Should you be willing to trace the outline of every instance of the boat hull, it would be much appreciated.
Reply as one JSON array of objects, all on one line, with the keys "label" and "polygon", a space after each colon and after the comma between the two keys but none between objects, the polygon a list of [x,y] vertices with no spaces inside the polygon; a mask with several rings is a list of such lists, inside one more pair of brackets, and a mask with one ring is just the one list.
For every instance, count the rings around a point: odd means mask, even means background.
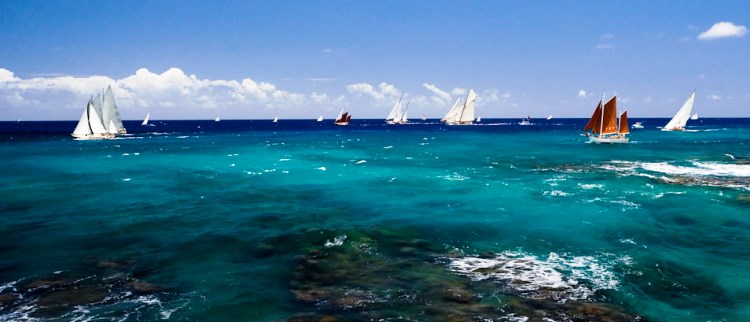
[{"label": "boat hull", "polygon": [[446,125],[473,125],[473,123],[472,121],[469,121],[465,122],[445,122]]},{"label": "boat hull", "polygon": [[589,143],[604,144],[625,144],[629,142],[629,138],[627,137],[603,137],[589,136]]},{"label": "boat hull", "polygon": [[345,126],[349,124],[348,122],[337,122],[333,124],[340,126]]},{"label": "boat hull", "polygon": [[115,134],[87,134],[81,135],[75,134],[71,134],[71,136],[73,136],[75,140],[102,140],[115,138]]}]

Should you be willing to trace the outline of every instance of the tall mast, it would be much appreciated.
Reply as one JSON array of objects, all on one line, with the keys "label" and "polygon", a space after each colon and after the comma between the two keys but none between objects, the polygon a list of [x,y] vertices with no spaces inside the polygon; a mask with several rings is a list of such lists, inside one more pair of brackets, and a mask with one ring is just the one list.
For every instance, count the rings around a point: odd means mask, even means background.
[{"label": "tall mast", "polygon": [[[605,103],[602,107],[601,115],[600,130],[600,138],[602,135],[603,129],[604,111],[606,105]],[[602,102],[605,102],[606,92],[605,90],[603,93]]]}]

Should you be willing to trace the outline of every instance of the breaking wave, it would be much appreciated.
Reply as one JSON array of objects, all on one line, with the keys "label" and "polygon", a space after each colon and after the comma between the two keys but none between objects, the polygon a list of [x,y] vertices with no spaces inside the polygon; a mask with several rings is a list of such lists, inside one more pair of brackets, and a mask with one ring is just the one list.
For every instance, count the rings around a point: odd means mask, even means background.
[{"label": "breaking wave", "polygon": [[[476,281],[490,280],[500,284],[510,291],[526,297],[535,298],[548,298],[561,302],[572,300],[583,300],[590,299],[598,290],[617,289],[619,282],[613,271],[614,264],[592,256],[570,256],[563,254],[551,253],[545,258],[541,258],[520,252],[506,251],[491,258],[470,257],[452,258],[448,265],[452,272],[467,276]],[[616,262],[628,265],[628,261],[621,259]]]}]

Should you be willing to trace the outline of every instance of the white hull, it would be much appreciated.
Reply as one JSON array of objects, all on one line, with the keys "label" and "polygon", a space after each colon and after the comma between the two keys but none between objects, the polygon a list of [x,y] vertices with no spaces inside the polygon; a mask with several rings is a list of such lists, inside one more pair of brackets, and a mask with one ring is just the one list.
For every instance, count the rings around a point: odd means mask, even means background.
[{"label": "white hull", "polygon": [[350,123],[346,122],[337,122],[333,124],[336,124],[334,125],[345,126],[349,124]]},{"label": "white hull", "polygon": [[115,138],[115,134],[104,133],[106,134],[85,134],[81,135],[77,134],[71,134],[75,139],[76,140],[102,140]]},{"label": "white hull", "polygon": [[603,137],[589,136],[589,142],[591,143],[602,144],[624,144],[629,142],[629,138],[627,137]]},{"label": "white hull", "polygon": [[523,126],[527,125],[531,125],[531,123],[527,121],[522,121],[517,124],[521,125],[525,125]]},{"label": "white hull", "polygon": [[473,125],[473,122],[471,121],[468,121],[464,122],[445,122],[446,125]]}]

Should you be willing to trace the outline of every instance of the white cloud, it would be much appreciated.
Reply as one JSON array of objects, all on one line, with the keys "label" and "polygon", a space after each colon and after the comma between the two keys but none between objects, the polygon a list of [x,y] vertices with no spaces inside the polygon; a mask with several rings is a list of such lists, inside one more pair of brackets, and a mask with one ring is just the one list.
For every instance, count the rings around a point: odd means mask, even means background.
[{"label": "white cloud", "polygon": [[314,93],[310,94],[310,99],[314,102],[319,104],[328,101],[328,97],[327,94],[319,94],[316,92],[312,92]]},{"label": "white cloud", "polygon": [[337,80],[334,78],[330,78],[321,77],[317,78],[307,78],[303,80],[314,82],[322,82],[333,81]]},{"label": "white cloud", "polygon": [[468,90],[463,88],[459,88],[457,87],[453,89],[450,94],[453,95],[462,96],[467,94]]},{"label": "white cloud", "polygon": [[18,81],[19,79],[14,76],[14,73],[6,69],[0,68],[0,83],[7,82]]},{"label": "white cloud", "polygon": [[431,92],[444,103],[449,102],[451,99],[451,95],[444,91],[440,89],[436,86],[432,84],[423,83],[422,86]]},{"label": "white cloud", "polygon": [[321,51],[324,54],[329,54],[333,53],[333,49],[331,48],[326,48]]},{"label": "white cloud", "polygon": [[585,98],[587,94],[588,93],[584,90],[583,89],[579,90],[579,91],[577,95],[580,98]]},{"label": "white cloud", "polygon": [[710,40],[722,38],[733,37],[742,37],[746,35],[748,31],[747,27],[740,25],[736,25],[731,22],[719,22],[715,24],[710,28],[697,36],[698,40]]},{"label": "white cloud", "polygon": [[650,97],[646,97],[643,101],[643,103],[649,104],[653,101],[652,97],[648,96]]},{"label": "white cloud", "polygon": [[602,39],[610,40],[615,38],[615,36],[611,34],[607,33],[609,34],[604,34],[599,37]]},{"label": "white cloud", "polygon": [[370,96],[378,101],[390,100],[398,97],[400,93],[394,85],[382,82],[378,85],[378,89],[371,85],[367,83],[360,83],[347,85],[347,91],[354,94],[361,95],[366,95]]},{"label": "white cloud", "polygon": [[205,111],[218,109],[236,117],[253,118],[258,117],[258,111],[273,109],[299,109],[303,107],[316,106],[327,103],[327,95],[315,93],[309,95],[283,90],[268,82],[258,82],[250,78],[240,80],[200,79],[195,75],[188,75],[178,68],[171,68],[159,74],[144,68],[139,69],[133,74],[120,79],[115,79],[105,76],[66,76],[40,77],[24,79],[16,77],[13,72],[0,67],[0,109],[14,109],[23,108],[25,113],[36,114],[25,119],[70,119],[76,117],[87,98],[100,92],[108,86],[112,86],[118,105],[124,118],[138,117],[147,108],[161,108],[161,113],[153,113],[179,118],[204,117]]},{"label": "white cloud", "polygon": [[614,49],[615,47],[614,45],[610,44],[600,44],[594,47],[597,49],[602,50]]},{"label": "white cloud", "polygon": [[722,97],[718,95],[712,94],[713,95],[709,95],[708,98],[711,98],[709,99],[717,101],[722,100]]}]

